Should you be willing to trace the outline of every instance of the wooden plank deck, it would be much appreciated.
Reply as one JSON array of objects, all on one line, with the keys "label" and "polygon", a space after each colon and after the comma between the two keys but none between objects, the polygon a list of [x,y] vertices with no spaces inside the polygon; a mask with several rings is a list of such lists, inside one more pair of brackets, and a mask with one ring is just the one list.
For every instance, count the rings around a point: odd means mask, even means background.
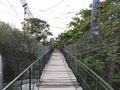
[{"label": "wooden plank deck", "polygon": [[54,52],[53,52],[51,57],[47,65],[46,65],[41,77],[40,82],[39,89],[42,90],[82,90],[82,89],[78,84],[76,78],[71,70],[68,66],[63,55],[61,55],[63,54],[57,51],[56,51]]}]

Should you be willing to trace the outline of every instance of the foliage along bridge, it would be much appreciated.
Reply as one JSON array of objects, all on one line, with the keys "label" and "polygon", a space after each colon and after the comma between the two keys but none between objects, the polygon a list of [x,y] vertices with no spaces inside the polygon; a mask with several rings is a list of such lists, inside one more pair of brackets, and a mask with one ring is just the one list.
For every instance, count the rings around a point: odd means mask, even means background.
[{"label": "foliage along bridge", "polygon": [[45,54],[41,56],[29,66],[22,72],[12,81],[5,87],[1,90],[115,90],[99,76],[92,70],[75,57],[69,54],[70,53],[62,49],[61,52],[59,50],[55,51],[53,49],[49,49]]}]

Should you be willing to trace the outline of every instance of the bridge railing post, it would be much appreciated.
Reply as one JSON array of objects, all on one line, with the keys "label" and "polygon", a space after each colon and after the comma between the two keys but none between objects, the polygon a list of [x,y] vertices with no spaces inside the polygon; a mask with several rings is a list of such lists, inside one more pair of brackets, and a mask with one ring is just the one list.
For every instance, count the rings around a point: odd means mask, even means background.
[{"label": "bridge railing post", "polygon": [[[39,59],[39,79],[41,76],[41,64]],[[39,81],[40,83],[40,78]]]},{"label": "bridge railing post", "polygon": [[20,90],[22,90],[22,88],[23,80],[22,82],[23,76],[21,76],[21,81],[20,86]]},{"label": "bridge railing post", "polygon": [[32,75],[31,69],[30,67],[29,70],[29,90],[31,90],[31,75],[32,77],[31,73]]}]

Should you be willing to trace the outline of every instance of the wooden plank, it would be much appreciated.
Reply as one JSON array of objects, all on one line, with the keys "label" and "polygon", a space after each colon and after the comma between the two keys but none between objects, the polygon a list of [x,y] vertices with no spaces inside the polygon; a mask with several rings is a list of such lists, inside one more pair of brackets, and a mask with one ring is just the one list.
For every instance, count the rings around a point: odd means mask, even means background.
[{"label": "wooden plank", "polygon": [[63,53],[57,52],[53,52],[51,57],[47,65],[46,65],[44,70],[40,79],[40,83],[39,87],[40,85],[39,89],[42,90],[82,90],[82,89],[78,84],[76,78],[71,70],[68,66],[64,57],[62,54]]}]

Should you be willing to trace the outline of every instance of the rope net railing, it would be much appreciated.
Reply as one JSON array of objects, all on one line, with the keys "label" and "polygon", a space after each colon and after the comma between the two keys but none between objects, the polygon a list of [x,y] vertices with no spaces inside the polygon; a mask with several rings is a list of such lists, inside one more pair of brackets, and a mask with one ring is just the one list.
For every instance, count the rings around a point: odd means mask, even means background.
[{"label": "rope net railing", "polygon": [[51,55],[51,52],[53,51],[49,50],[49,51],[45,53],[36,60],[30,65],[25,69],[15,78],[6,85],[2,90],[33,90],[34,88],[38,89],[39,87],[40,86],[37,87],[38,84],[39,86],[40,80],[41,75],[46,63],[47,63]]},{"label": "rope net railing", "polygon": [[78,82],[79,82],[79,84],[83,89],[84,90],[115,90],[107,83],[98,75],[91,69],[88,67],[78,59],[72,55],[70,54],[68,53],[70,52],[64,51],[63,53],[66,59],[69,66],[72,70],[76,77]]},{"label": "rope net railing", "polygon": [[97,28],[98,33],[95,37],[91,39],[91,38],[88,31],[87,30],[81,34],[79,34],[74,38],[67,43],[65,45],[65,50],[70,53],[70,54],[74,56],[90,68],[100,76],[107,82],[116,90],[120,89],[120,31],[119,27],[120,29],[119,23],[120,25],[120,1],[118,0],[107,0],[106,4],[104,6],[100,12],[100,14],[98,18],[97,16],[96,23],[99,27]]},{"label": "rope net railing", "polygon": [[[120,74],[119,72],[120,66],[120,40],[118,40],[118,39],[112,42],[109,41],[104,43],[104,39],[103,41],[99,41],[95,42],[88,37],[88,33],[87,33],[80,37],[83,37],[78,40],[78,41],[73,44],[67,45],[64,49],[72,55],[76,57],[80,61],[86,65],[90,68],[100,76],[113,87],[117,90],[119,88],[120,82],[119,78]],[[97,89],[100,90],[104,90],[102,89]],[[71,62],[73,61],[71,60],[70,60]],[[81,73],[83,72],[78,72]]]}]

